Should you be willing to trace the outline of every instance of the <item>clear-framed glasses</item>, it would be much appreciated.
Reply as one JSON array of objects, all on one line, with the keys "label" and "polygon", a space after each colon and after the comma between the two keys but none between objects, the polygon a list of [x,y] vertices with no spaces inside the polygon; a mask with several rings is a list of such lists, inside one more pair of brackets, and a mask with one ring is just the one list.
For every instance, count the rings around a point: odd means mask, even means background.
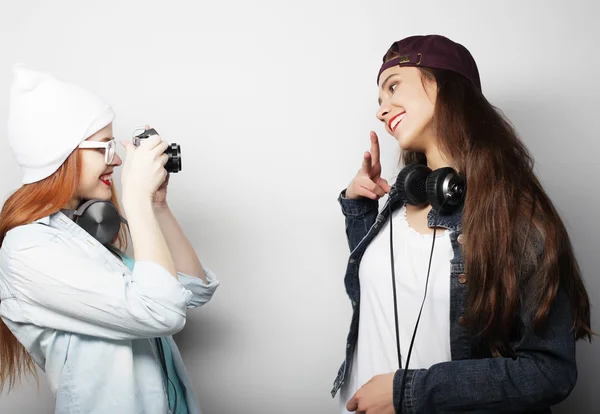
[{"label": "clear-framed glasses", "polygon": [[79,148],[86,149],[105,149],[105,162],[108,166],[113,162],[116,151],[116,142],[114,136],[111,140],[107,141],[84,141],[80,143]]}]

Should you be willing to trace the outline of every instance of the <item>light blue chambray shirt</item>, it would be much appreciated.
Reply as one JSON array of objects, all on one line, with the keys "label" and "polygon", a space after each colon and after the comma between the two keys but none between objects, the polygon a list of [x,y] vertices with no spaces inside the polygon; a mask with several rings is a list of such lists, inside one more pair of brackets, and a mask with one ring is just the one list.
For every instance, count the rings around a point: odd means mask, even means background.
[{"label": "light blue chambray shirt", "polygon": [[171,336],[185,326],[187,309],[201,306],[210,300],[220,281],[206,268],[207,284],[198,278],[178,273],[178,281],[162,267],[151,261],[136,261],[133,272],[118,258],[63,213],[59,212],[8,232],[0,250],[0,315],[5,323],[45,373],[56,400],[56,414],[102,413],[119,414],[164,414],[170,412],[156,349],[151,338],[166,337],[171,348],[177,374],[183,386],[190,414],[200,414],[201,410],[177,346]]}]

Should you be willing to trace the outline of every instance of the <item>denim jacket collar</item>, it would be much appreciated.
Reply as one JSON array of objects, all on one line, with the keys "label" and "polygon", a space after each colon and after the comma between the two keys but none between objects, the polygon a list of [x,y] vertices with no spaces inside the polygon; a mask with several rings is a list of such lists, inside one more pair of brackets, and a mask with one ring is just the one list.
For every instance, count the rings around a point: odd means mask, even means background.
[{"label": "denim jacket collar", "polygon": [[[456,232],[460,232],[462,228],[461,226],[461,222],[463,210],[463,206],[462,204],[452,211],[448,213],[440,213],[436,221],[436,212],[432,209],[428,214],[428,225],[430,228],[439,227],[447,229]],[[388,204],[391,202],[393,211],[402,207],[405,203],[399,193],[395,184],[394,184],[390,190],[388,199],[386,202],[381,214],[384,214],[384,220],[388,218],[389,210]]]}]

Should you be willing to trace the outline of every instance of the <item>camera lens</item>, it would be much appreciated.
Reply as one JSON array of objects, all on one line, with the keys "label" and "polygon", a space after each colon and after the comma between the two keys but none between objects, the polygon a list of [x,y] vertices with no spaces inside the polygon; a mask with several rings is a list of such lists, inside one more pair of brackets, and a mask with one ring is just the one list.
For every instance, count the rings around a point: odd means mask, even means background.
[{"label": "camera lens", "polygon": [[[171,143],[167,148],[164,153],[168,155],[168,160],[165,165],[165,169],[170,173],[176,173],[182,170],[181,151],[180,145],[175,143]],[[140,134],[134,136],[134,145],[139,145],[141,139],[145,139],[153,135],[158,135],[158,132],[154,128],[146,130]]]},{"label": "camera lens", "polygon": [[164,168],[170,173],[176,173],[182,170],[181,153],[181,149],[179,144],[171,143],[165,151],[169,158]]}]

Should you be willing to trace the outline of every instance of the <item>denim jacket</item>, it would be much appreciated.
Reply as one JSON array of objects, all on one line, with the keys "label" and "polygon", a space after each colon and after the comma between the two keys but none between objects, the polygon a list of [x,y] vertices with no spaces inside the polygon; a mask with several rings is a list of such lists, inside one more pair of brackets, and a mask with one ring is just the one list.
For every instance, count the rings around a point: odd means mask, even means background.
[{"label": "denim jacket", "polygon": [[[437,225],[448,230],[454,254],[450,268],[450,329],[451,361],[436,364],[427,369],[409,369],[401,408],[399,392],[404,369],[396,370],[393,383],[393,400],[396,413],[445,413],[458,412],[481,413],[551,413],[550,407],[566,398],[574,387],[577,377],[575,354],[575,337],[571,330],[573,322],[571,308],[566,294],[561,288],[549,314],[547,326],[542,333],[534,333],[525,315],[520,315],[524,328],[519,335],[511,344],[515,351],[513,357],[492,357],[489,351],[472,345],[473,341],[465,327],[462,317],[465,307],[466,286],[469,282],[469,275],[465,274],[461,248],[465,236],[461,234],[462,208],[451,213],[439,215]],[[358,336],[360,291],[359,276],[360,261],[367,247],[389,218],[388,204],[392,202],[392,211],[402,207],[403,203],[394,185],[383,209],[379,213],[377,201],[366,199],[353,200],[345,198],[345,189],[338,199],[345,217],[346,233],[350,251],[344,282],[353,310],[346,346],[345,359],[338,372],[331,394],[335,396],[348,374]],[[432,210],[428,216],[428,227],[434,227],[435,214]]]},{"label": "denim jacket", "polygon": [[59,212],[34,222],[12,229],[7,234],[0,250],[0,315],[7,326],[25,347],[38,366],[45,372],[55,399],[55,413],[60,414],[98,413],[125,414],[161,414],[170,413],[159,361],[153,337],[165,337],[170,345],[176,371],[184,390],[189,413],[197,414],[201,412],[181,356],[172,336],[185,326],[187,309],[201,306],[210,300],[219,283],[214,274],[205,269],[207,282],[178,272],[178,280],[152,261],[137,261],[132,271],[118,258],[63,213]]}]

